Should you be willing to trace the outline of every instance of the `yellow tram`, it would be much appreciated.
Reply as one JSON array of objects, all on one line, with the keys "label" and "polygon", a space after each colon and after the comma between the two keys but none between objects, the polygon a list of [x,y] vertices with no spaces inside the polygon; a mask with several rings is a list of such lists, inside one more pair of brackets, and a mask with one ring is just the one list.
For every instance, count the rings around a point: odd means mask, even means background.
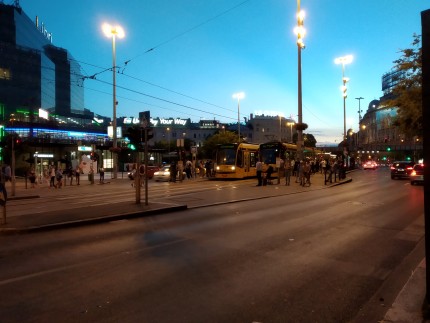
[{"label": "yellow tram", "polygon": [[258,160],[259,144],[243,143],[233,143],[231,144],[221,144],[217,146],[216,157],[215,178],[222,179],[242,179],[256,176],[256,164]]}]

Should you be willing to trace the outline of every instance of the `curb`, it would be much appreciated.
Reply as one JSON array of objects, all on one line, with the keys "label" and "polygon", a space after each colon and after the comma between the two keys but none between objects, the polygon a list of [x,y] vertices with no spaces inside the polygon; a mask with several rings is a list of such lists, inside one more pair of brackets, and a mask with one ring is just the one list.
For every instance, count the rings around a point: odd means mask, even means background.
[{"label": "curb", "polygon": [[71,228],[86,225],[96,224],[127,219],[130,219],[148,216],[166,213],[170,213],[179,211],[183,211],[188,209],[187,205],[178,205],[169,207],[149,210],[110,215],[78,220],[61,222],[43,225],[29,227],[23,228],[8,228],[0,229],[0,235],[8,235],[17,234],[38,232],[43,231],[47,231],[56,229]]}]

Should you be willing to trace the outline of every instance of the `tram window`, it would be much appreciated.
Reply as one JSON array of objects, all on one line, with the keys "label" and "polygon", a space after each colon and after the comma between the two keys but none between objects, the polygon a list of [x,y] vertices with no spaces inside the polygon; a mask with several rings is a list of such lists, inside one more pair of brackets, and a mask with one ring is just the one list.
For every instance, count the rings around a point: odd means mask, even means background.
[{"label": "tram window", "polygon": [[239,150],[237,156],[236,166],[241,167],[243,167],[243,150]]},{"label": "tram window", "polygon": [[223,150],[219,150],[217,156],[217,164],[222,165],[234,165],[235,163],[235,154],[236,156],[235,150],[231,149],[221,149]]},{"label": "tram window", "polygon": [[257,154],[253,152],[251,152],[250,155],[250,166],[252,167],[256,167],[256,163],[258,158],[257,159]]}]

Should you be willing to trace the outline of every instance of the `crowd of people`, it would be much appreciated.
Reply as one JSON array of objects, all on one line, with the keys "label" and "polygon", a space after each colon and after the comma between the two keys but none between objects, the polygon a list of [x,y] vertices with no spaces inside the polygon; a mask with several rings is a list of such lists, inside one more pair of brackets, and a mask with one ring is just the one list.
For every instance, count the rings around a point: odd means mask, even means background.
[{"label": "crowd of people", "polygon": [[[345,174],[346,170],[342,159],[332,159],[334,158],[326,159],[306,158],[302,160],[298,160],[286,158],[287,159],[282,160],[280,166],[282,173],[277,176],[285,177],[285,185],[289,186],[291,183],[291,177],[295,178],[295,182],[302,186],[311,185],[311,175],[319,172],[324,175],[324,179],[325,183],[332,183],[345,178]],[[256,165],[257,177],[257,186],[263,186],[272,184],[273,167],[267,163],[265,163],[258,161]]]}]

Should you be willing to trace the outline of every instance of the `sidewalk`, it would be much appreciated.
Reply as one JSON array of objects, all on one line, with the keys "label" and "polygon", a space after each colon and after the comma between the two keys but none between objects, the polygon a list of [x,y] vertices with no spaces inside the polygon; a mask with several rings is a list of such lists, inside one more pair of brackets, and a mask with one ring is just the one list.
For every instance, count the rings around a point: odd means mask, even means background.
[{"label": "sidewalk", "polygon": [[[158,214],[183,210],[188,208],[187,204],[169,203],[156,203],[152,202],[146,206],[143,201],[139,204],[128,201],[119,203],[112,203],[103,205],[91,206],[91,205],[79,208],[67,208],[66,206],[59,211],[46,212],[34,214],[30,212],[27,214],[14,216],[12,209],[7,209],[7,223],[3,224],[3,215],[0,207],[0,234],[26,233],[34,231],[51,230],[57,228],[61,228],[91,224]],[[30,187],[30,183],[25,184],[24,180],[17,180],[15,188],[15,195],[11,196],[10,182],[7,185],[8,197],[8,201],[15,200],[32,199],[46,197],[56,193],[56,190],[50,189],[48,184],[43,184],[35,189]],[[294,182],[295,177],[291,179],[292,184],[289,193],[277,192],[275,195],[290,194],[305,190],[313,189],[321,189],[350,182],[351,178],[347,178],[343,180],[324,184],[324,175],[319,173],[312,175],[312,185],[304,188]],[[81,178],[80,195],[91,194],[99,183],[99,178],[97,173],[92,186],[86,178]],[[269,193],[262,191],[258,191],[253,187],[249,190],[243,190],[241,200],[247,200],[257,198],[265,198],[273,195],[263,195]],[[128,188],[131,181],[126,177],[119,176],[118,179],[105,178],[105,182],[118,186],[118,189]],[[197,182],[210,180],[207,178],[197,178],[192,180],[179,181],[174,185],[190,185]],[[283,184],[276,184],[278,179],[274,178],[273,185],[268,185],[267,188],[279,185],[285,185],[285,179],[281,179]],[[63,192],[68,189],[69,183],[62,187]],[[208,196],[208,206],[212,201]],[[217,181],[221,183],[224,181]]]}]

